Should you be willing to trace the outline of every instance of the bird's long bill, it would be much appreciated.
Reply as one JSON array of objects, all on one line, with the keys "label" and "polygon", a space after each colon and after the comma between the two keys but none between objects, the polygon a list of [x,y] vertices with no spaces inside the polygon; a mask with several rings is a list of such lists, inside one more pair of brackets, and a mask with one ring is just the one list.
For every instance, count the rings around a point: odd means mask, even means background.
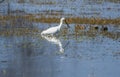
[{"label": "bird's long bill", "polygon": [[70,28],[69,24],[66,22],[66,19],[65,22],[66,23],[68,28]]}]

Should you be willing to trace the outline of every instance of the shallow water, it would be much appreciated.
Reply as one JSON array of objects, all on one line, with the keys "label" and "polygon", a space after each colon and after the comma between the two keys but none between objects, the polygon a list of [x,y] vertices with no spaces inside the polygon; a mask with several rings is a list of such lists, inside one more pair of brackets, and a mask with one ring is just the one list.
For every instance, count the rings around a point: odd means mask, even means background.
[{"label": "shallow water", "polygon": [[[32,33],[30,33],[26,35],[16,36],[17,35],[7,36],[1,35],[0,38],[0,77],[75,77],[114,77],[112,76],[118,77],[120,76],[120,72],[119,74],[120,69],[119,64],[120,66],[120,40],[118,32],[119,32],[118,27],[112,25],[108,27],[108,31],[100,31],[98,30],[95,34],[96,30],[92,30],[92,32],[87,31],[87,30],[82,31],[81,30],[77,36],[74,34],[74,27],[69,31],[73,31],[73,32],[64,35],[60,34],[56,36],[52,37],[42,36],[41,38],[40,32],[31,34]],[[38,23],[33,25],[36,26],[40,29],[42,28],[43,22],[42,24]],[[110,36],[109,34],[110,32],[114,33]],[[49,26],[51,24],[45,24]],[[72,28],[72,24],[70,24],[71,26]],[[44,29],[47,28],[46,26]],[[90,30],[90,29],[91,28],[87,29]]]},{"label": "shallow water", "polygon": [[[9,6],[8,7],[8,2],[4,1],[6,2],[1,3],[0,8],[0,14],[6,15],[8,13],[8,9],[9,9],[9,13],[16,15],[20,14],[20,15],[23,14],[41,14],[47,17],[53,17],[51,16],[57,17],[55,16],[60,17],[72,17],[70,16],[75,17],[89,17],[87,18],[91,17],[104,18],[119,18],[120,16],[120,1],[118,0],[64,0],[66,1],[62,0],[43,0],[45,1],[41,0],[28,1],[24,1],[20,3],[16,2],[18,1],[12,1],[12,0],[9,2]],[[17,11],[17,14],[16,13]]]},{"label": "shallow water", "polygon": [[[0,29],[0,77],[119,77],[120,75],[119,70],[120,72],[120,66],[119,68],[120,62],[120,25],[111,24],[99,25],[83,24],[73,23],[69,24],[71,28],[67,28],[66,24],[63,26],[61,31],[58,35],[54,36],[42,36],[40,35],[41,31],[52,26],[54,26],[58,24],[59,23],[49,23],[51,24],[45,23],[29,22],[28,20],[24,19],[21,18],[15,19],[13,23],[12,19],[5,22],[5,20],[1,20]],[[119,18],[120,16],[120,3],[117,3],[118,0],[113,1],[111,0],[102,1],[98,2],[93,0],[90,2],[87,0],[33,0],[36,2],[32,4],[30,3],[22,3],[20,4],[11,2],[10,5],[11,15],[33,14],[39,18],[40,16],[35,15],[41,13],[43,16],[48,17],[55,17],[59,18],[64,16],[69,18],[70,17],[85,17],[90,18],[88,17],[109,18]],[[3,15],[7,15],[8,14],[6,9],[8,9],[7,4],[6,2],[5,4],[1,4],[0,9],[0,13],[1,15],[1,10]],[[24,13],[19,13],[19,11],[14,13],[15,10],[20,10],[26,12]],[[54,2],[52,3],[48,2],[50,1]],[[102,27],[107,27],[107,29],[106,29]],[[80,26],[75,26],[78,25]]]}]

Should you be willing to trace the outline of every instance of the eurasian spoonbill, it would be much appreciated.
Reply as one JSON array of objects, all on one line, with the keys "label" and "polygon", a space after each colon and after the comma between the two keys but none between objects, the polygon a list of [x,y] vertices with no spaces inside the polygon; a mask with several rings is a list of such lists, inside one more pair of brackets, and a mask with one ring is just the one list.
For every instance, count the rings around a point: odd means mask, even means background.
[{"label": "eurasian spoonbill", "polygon": [[[60,29],[63,23],[63,20],[65,20],[65,18],[61,18],[60,20],[60,24],[57,26],[49,28],[41,32],[41,35],[51,34],[52,35],[60,31]],[[71,27],[67,24],[66,20],[65,23],[66,23],[68,27]]]}]

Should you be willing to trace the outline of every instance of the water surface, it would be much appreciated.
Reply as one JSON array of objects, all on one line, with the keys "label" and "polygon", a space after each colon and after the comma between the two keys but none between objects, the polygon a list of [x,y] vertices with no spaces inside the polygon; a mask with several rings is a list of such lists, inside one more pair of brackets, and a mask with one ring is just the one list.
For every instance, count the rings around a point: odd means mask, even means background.
[{"label": "water surface", "polygon": [[[111,28],[110,26],[108,31],[103,32],[98,31],[96,35],[93,31],[91,34],[86,31],[82,32],[81,30],[77,36],[73,34],[74,35],[69,34],[69,33],[64,36],[61,34],[57,36],[45,37],[46,36],[41,37],[40,32],[36,33],[18,36],[15,35],[11,36],[0,36],[0,76],[3,77],[52,77],[62,77],[60,76],[67,77],[75,77],[73,76],[80,77],[114,77],[119,77],[119,73],[120,69],[119,67],[120,63],[120,48],[119,50],[120,44],[120,40],[118,36],[117,38],[117,31],[113,30],[117,28],[115,27]],[[112,30],[113,36],[109,35],[109,32],[111,32]],[[40,23],[39,26],[41,26]],[[103,34],[106,33],[106,35]],[[61,51],[62,48],[62,53]]]},{"label": "water surface", "polygon": [[[120,72],[120,66],[119,68],[120,62],[120,25],[117,24],[119,23],[111,24],[112,23],[100,25],[100,24],[89,24],[83,23],[85,24],[72,23],[68,25],[72,28],[68,29],[65,23],[64,24],[61,31],[58,35],[54,36],[41,36],[40,33],[45,29],[59,24],[57,23],[47,23],[28,21],[26,17],[26,20],[19,16],[18,18],[9,19],[9,15],[7,19],[1,19],[0,22],[0,73],[0,77],[119,77],[120,75],[119,70]],[[120,17],[120,5],[118,0],[113,1],[109,0],[103,1],[98,1],[91,0],[91,2],[84,0],[53,0],[50,2],[48,0],[44,0],[47,2],[45,2],[42,0],[34,0],[37,2],[32,4],[28,2],[22,3],[16,3],[10,2],[10,15],[32,15],[38,18],[42,16],[47,18],[48,17],[53,17],[60,18],[65,16],[66,17],[83,17],[91,18],[89,17],[107,18],[111,19],[118,18]],[[0,10],[4,12],[0,13],[0,14],[7,15],[8,8],[6,3],[3,4],[1,4],[0,9]],[[5,6],[6,7],[2,8],[1,7]],[[0,16],[3,18],[5,17]],[[36,15],[39,14],[41,15]]]}]

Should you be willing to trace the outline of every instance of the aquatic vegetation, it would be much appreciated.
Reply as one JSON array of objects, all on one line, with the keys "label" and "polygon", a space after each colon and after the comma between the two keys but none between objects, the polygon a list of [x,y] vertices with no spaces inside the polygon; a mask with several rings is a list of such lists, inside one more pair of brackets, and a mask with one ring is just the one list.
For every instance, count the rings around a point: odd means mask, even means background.
[{"label": "aquatic vegetation", "polygon": [[36,28],[31,29],[29,28],[14,28],[12,29],[6,29],[0,30],[0,35],[5,36],[18,36],[29,35],[33,35],[31,34],[36,33],[40,31]]},{"label": "aquatic vegetation", "polygon": [[85,30],[85,26],[84,25],[80,25],[79,24],[75,25],[75,32],[78,33],[80,29],[81,30]]},{"label": "aquatic vegetation", "polygon": [[[28,15],[24,15],[20,16],[22,15],[16,16],[11,15],[5,16],[0,16],[0,35],[10,36],[14,35],[18,36],[30,34],[34,33],[38,33],[42,31],[36,27],[33,27],[35,26],[31,23],[46,23],[50,24],[55,23],[59,23],[60,18],[54,17],[47,17],[39,15],[27,14]],[[106,36],[113,39],[117,39],[120,38],[119,35],[116,36],[116,34],[108,31],[108,30],[107,26],[104,26],[103,30],[101,27],[102,25],[106,25],[106,24],[109,25],[109,24],[120,25],[120,18],[113,19],[109,19],[93,18],[87,18],[83,17],[85,18],[75,17],[69,17],[67,18],[66,19],[67,23],[70,24],[75,24],[73,28],[73,32],[71,32],[65,27],[64,26],[62,30],[61,31],[61,35],[65,36],[69,34],[70,35],[75,35],[76,37],[78,36],[85,35],[89,37],[96,37],[98,33],[103,34],[101,35]],[[90,24],[86,26],[85,26],[82,24]],[[89,30],[88,28],[89,26]],[[86,29],[87,27],[87,31]],[[120,33],[116,33],[118,34]],[[37,16],[39,17],[36,17]]]},{"label": "aquatic vegetation", "polygon": [[63,35],[67,35],[69,32],[68,28],[66,27],[64,27],[61,31],[62,36]]},{"label": "aquatic vegetation", "polygon": [[20,16],[1,16],[0,23],[0,35],[7,36],[13,36],[14,35],[19,36],[24,35],[31,34],[35,32],[36,32],[40,31],[35,27],[31,24],[33,23],[27,21],[27,20]]},{"label": "aquatic vegetation", "polygon": [[[70,24],[72,23],[81,24],[96,24],[100,25],[111,24],[120,24],[120,18],[110,19],[96,18],[87,18],[83,17],[85,18],[77,17],[68,17],[67,19],[66,17],[66,21]],[[7,15],[9,16],[0,16],[0,21],[2,21],[13,20],[13,21],[19,18],[21,18],[30,22],[35,22],[50,23],[58,23],[60,18],[54,17],[47,17],[39,15],[37,15],[39,17],[36,18],[36,15],[29,14],[28,15],[18,16],[9,15],[11,16]]]}]

